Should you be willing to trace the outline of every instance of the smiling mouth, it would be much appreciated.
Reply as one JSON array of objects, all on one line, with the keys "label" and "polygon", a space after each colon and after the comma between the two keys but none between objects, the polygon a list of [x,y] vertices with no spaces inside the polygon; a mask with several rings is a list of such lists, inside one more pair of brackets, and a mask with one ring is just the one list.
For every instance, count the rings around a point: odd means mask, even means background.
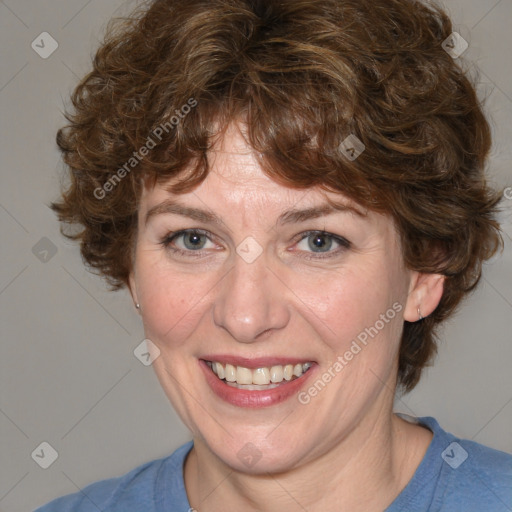
[{"label": "smiling mouth", "polygon": [[217,377],[218,379],[235,388],[247,390],[262,390],[275,388],[287,382],[298,379],[310,369],[313,363],[309,362],[296,364],[278,365],[253,369],[212,361],[205,361],[208,366]]}]

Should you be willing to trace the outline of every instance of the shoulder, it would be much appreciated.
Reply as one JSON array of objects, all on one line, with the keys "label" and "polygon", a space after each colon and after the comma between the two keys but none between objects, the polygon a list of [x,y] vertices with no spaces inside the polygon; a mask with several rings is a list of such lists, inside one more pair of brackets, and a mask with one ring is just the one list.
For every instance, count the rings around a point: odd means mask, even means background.
[{"label": "shoulder", "polygon": [[473,441],[461,439],[443,430],[433,418],[420,418],[419,422],[430,428],[435,433],[431,448],[426,455],[435,458],[439,461],[435,496],[433,498],[433,510],[449,511],[451,510],[503,512],[512,510],[512,455],[485,446]]},{"label": "shoulder", "polygon": [[183,481],[183,461],[193,445],[189,442],[179,448],[170,456],[149,462],[138,467],[123,476],[100,481],[89,485],[79,492],[59,498],[39,508],[34,512],[96,512],[100,511],[105,512],[126,512],[143,510],[149,512],[158,511],[157,502],[159,500],[157,488],[159,480],[171,478],[175,480],[168,483],[168,488],[172,493],[172,483],[180,492]]},{"label": "shoulder", "polygon": [[[466,510],[472,510],[476,502],[481,502],[482,510],[497,511],[512,511],[512,455],[485,446],[469,440],[460,439],[451,442],[442,454],[445,462],[447,477],[451,483],[450,492],[452,499],[456,497],[459,507],[462,499],[467,506]],[[455,464],[448,462],[456,460]],[[457,458],[461,461],[459,466]]]}]

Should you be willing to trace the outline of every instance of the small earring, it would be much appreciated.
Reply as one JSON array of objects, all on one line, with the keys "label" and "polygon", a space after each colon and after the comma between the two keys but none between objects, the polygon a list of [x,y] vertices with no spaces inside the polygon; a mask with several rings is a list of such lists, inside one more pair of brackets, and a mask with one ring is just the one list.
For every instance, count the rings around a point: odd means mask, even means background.
[{"label": "small earring", "polygon": [[420,321],[424,319],[424,318],[421,314],[420,307],[417,308],[418,316]]},{"label": "small earring", "polygon": [[135,304],[136,309],[140,309],[140,304],[138,303]]}]

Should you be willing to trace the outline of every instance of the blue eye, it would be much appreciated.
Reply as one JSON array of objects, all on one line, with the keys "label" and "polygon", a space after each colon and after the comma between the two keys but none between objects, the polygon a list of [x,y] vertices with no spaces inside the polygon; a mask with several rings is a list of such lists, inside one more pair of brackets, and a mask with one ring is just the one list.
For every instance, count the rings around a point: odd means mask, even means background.
[{"label": "blue eye", "polygon": [[187,232],[180,235],[179,239],[181,239],[186,249],[193,250],[203,249],[207,241],[207,237],[203,233],[193,232]]},{"label": "blue eye", "polygon": [[323,233],[318,233],[316,234],[311,234],[306,238],[308,242],[308,246],[313,252],[317,249],[321,252],[328,252],[331,248],[333,244],[333,238]]},{"label": "blue eye", "polygon": [[344,238],[322,231],[310,231],[302,234],[302,238],[298,242],[297,247],[300,251],[304,251],[307,255],[306,258],[323,258],[333,256],[350,247],[350,243]]},{"label": "blue eye", "polygon": [[[193,252],[198,252],[204,249],[214,248],[215,246],[210,239],[209,233],[205,231],[194,229],[184,230],[169,234],[161,241],[162,245],[172,251],[181,254]],[[212,245],[207,247],[208,242]]]},{"label": "blue eye", "polygon": [[[211,250],[219,250],[219,248],[212,240],[212,236],[209,232],[198,229],[187,229],[167,234],[160,242],[167,250],[179,257],[200,258],[207,257]],[[342,237],[322,231],[314,230],[316,231],[308,231],[300,234],[295,246],[299,257],[306,259],[317,260],[324,259],[337,256],[352,245]]]}]

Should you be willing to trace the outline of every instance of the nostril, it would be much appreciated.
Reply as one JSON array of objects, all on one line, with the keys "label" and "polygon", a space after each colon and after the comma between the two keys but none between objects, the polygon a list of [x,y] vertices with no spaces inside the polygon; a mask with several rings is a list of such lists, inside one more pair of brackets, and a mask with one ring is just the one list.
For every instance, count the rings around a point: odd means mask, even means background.
[{"label": "nostril", "polygon": [[265,330],[256,336],[258,337],[256,338],[261,338],[265,336],[266,334],[271,332],[272,330],[272,328],[270,328]]}]

